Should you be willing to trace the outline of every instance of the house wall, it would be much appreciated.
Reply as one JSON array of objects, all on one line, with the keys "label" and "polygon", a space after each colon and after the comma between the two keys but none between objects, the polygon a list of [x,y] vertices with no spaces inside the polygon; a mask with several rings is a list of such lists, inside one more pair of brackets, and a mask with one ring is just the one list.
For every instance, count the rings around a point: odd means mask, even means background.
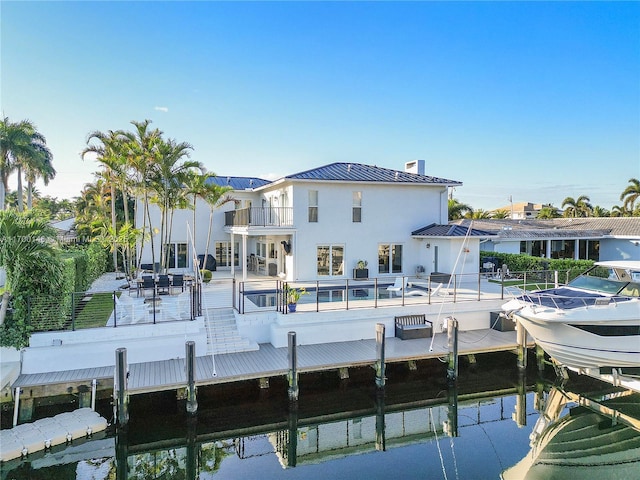
[{"label": "house wall", "polygon": [[634,239],[602,239],[600,242],[600,246],[599,257],[600,261],[629,260],[635,260],[640,261],[640,234],[639,237]]},{"label": "house wall", "polygon": [[[441,218],[441,202],[443,197],[446,204],[446,195],[442,195],[443,186],[431,187],[423,185],[341,184],[322,182],[302,182],[294,185],[293,192],[294,224],[297,230],[294,241],[295,262],[295,279],[316,279],[317,247],[321,245],[344,245],[344,260],[343,277],[350,277],[358,260],[367,260],[370,278],[378,276],[378,245],[383,244],[403,244],[403,274],[413,274],[418,263],[420,243],[411,238],[410,232],[431,223],[438,223]],[[310,190],[318,190],[318,223],[308,223],[308,195]],[[352,221],[352,198],[354,190],[362,192],[362,220],[359,224]],[[395,273],[387,276],[394,277],[399,275]]]}]

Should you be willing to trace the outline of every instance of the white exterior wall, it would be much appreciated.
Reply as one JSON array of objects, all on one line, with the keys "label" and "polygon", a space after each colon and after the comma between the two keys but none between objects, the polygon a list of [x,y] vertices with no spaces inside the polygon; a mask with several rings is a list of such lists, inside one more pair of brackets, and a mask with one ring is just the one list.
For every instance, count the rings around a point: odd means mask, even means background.
[{"label": "white exterior wall", "polygon": [[[344,277],[349,278],[358,260],[367,260],[370,278],[378,276],[378,244],[403,244],[403,274],[413,274],[418,263],[420,243],[410,237],[411,232],[430,223],[439,223],[441,215],[441,197],[446,202],[446,195],[441,195],[443,186],[369,184],[357,183],[297,182],[293,190],[294,220],[297,231],[294,241],[296,279],[316,279],[316,254],[318,245],[343,245],[345,258]],[[310,190],[318,190],[318,223],[308,223],[308,194]],[[352,223],[353,191],[362,191],[362,223]],[[398,274],[388,274],[393,277]]]}]

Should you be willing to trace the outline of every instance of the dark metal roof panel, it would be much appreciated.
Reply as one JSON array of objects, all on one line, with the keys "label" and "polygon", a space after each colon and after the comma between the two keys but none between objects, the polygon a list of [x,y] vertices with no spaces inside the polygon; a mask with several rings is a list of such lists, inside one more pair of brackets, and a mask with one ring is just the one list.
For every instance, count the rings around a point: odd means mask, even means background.
[{"label": "dark metal roof panel", "polygon": [[236,190],[243,190],[261,187],[272,182],[266,180],[254,177],[244,177],[222,176],[217,176],[210,179],[210,181],[220,186],[229,186]]},{"label": "dark metal roof panel", "polygon": [[[463,237],[467,236],[468,228],[469,227],[457,225],[444,225],[432,224],[412,232],[411,236],[436,237]],[[472,228],[469,234],[470,237],[492,237],[497,234]]]},{"label": "dark metal roof panel", "polygon": [[354,163],[342,163],[338,162],[287,176],[284,178],[292,180],[340,181],[349,182],[374,182],[397,183],[428,184],[457,185],[463,185],[458,181],[400,171],[369,165]]}]

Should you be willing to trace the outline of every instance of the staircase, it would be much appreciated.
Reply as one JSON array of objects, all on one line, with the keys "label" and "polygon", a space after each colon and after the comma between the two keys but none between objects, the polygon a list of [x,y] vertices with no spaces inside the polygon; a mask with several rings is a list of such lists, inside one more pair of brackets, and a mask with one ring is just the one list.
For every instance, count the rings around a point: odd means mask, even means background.
[{"label": "staircase", "polygon": [[208,309],[208,315],[205,315],[205,322],[209,324],[205,325],[207,335],[207,354],[217,354],[259,350],[259,345],[255,342],[240,336],[237,330],[234,311],[231,307],[221,309]]}]

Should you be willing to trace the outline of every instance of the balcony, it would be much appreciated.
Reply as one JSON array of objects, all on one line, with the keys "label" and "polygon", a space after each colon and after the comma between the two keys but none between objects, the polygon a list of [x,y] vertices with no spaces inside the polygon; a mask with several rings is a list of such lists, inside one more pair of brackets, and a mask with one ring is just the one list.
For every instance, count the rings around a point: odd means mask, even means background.
[{"label": "balcony", "polygon": [[293,226],[293,207],[252,207],[250,208],[239,209],[225,212],[225,226],[241,226],[264,227],[288,227]]}]

